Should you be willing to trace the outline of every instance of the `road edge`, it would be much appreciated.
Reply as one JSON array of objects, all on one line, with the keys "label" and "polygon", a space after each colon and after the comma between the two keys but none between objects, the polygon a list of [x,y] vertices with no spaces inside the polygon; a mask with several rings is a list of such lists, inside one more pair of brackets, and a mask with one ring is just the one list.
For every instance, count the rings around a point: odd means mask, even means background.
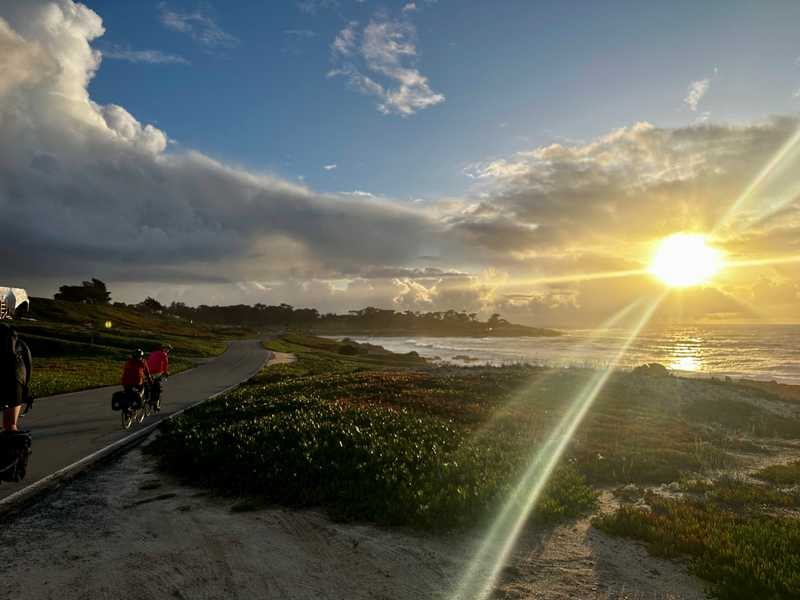
[{"label": "road edge", "polygon": [[241,381],[209,396],[193,403],[145,427],[58,470],[42,478],[4,498],[0,499],[0,519],[7,519],[34,503],[37,499],[74,479],[103,461],[123,452],[140,443],[162,424],[205,402],[228,392],[244,384],[256,374],[276,356],[272,350],[266,350],[267,354],[261,365]]}]

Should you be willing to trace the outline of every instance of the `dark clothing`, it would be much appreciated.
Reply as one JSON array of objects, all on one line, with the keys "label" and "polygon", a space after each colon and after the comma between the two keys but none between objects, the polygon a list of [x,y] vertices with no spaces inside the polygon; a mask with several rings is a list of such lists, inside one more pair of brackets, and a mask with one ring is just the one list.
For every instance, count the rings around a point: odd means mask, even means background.
[{"label": "dark clothing", "polygon": [[0,407],[14,407],[23,405],[26,400],[28,387],[30,382],[32,367],[31,355],[28,346],[20,340],[16,339],[12,351],[1,353],[0,358],[0,373]]},{"label": "dark clothing", "polygon": [[25,403],[26,396],[25,391],[25,386],[24,386],[18,382],[14,382],[11,386],[4,386],[8,389],[6,389],[2,399],[2,406],[10,408],[21,406]]}]

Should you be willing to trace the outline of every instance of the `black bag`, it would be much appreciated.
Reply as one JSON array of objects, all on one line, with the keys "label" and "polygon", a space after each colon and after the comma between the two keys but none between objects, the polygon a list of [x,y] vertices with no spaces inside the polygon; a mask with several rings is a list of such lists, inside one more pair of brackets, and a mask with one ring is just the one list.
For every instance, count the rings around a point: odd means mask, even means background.
[{"label": "black bag", "polygon": [[125,391],[119,390],[114,392],[111,399],[111,406],[112,410],[117,411],[121,410],[129,405],[129,400],[128,395]]},{"label": "black bag", "polygon": [[142,395],[136,391],[132,391],[127,394],[127,401],[131,409],[136,410],[140,409],[143,403]]},{"label": "black bag", "polygon": [[19,482],[23,480],[26,474],[29,457],[31,453],[31,436],[29,432],[25,431],[7,431],[0,434],[0,481]]}]

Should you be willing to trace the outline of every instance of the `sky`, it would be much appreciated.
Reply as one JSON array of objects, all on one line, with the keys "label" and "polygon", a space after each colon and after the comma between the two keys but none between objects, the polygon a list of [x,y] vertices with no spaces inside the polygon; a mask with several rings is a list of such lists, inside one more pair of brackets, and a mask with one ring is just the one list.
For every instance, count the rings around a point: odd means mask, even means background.
[{"label": "sky", "polygon": [[[657,292],[663,284],[643,272],[659,239],[679,231],[703,233],[739,267],[725,269],[706,285],[673,292],[661,311],[663,318],[708,322],[755,321],[798,322],[800,222],[795,178],[797,111],[800,100],[800,47],[795,30],[800,8],[796,2],[608,2],[297,0],[262,2],[0,0],[0,231],[5,283],[50,296],[60,285],[97,277],[107,282],[115,299],[134,303],[148,296],[192,304],[280,302],[338,312],[370,305],[403,310],[466,310],[484,315],[498,312],[515,321],[554,326],[593,326],[635,298]],[[622,271],[631,276],[589,279],[584,275]]]}]

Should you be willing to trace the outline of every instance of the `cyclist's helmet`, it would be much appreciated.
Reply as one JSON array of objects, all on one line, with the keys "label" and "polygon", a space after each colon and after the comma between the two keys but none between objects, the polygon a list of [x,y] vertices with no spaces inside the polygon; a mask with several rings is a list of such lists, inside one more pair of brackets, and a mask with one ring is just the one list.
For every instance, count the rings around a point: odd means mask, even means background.
[{"label": "cyclist's helmet", "polygon": [[132,356],[134,359],[138,359],[140,360],[144,358],[144,353],[141,349],[137,349],[133,351]]},{"label": "cyclist's helmet", "polygon": [[168,351],[170,351],[173,349],[172,345],[168,343],[165,343],[161,345],[162,350]]}]

